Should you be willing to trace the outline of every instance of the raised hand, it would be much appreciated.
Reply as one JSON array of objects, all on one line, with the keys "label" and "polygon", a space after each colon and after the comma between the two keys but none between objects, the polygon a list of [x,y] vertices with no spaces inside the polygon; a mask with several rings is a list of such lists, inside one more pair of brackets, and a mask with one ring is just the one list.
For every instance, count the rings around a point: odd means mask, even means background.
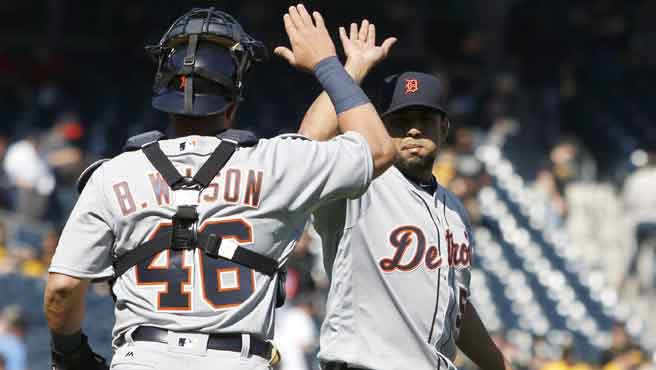
[{"label": "raised hand", "polygon": [[391,48],[398,40],[394,37],[386,38],[381,45],[376,46],[376,29],[374,24],[365,19],[362,22],[359,28],[355,22],[350,25],[350,30],[348,36],[344,27],[339,28],[340,37],[344,51],[347,57],[347,61],[345,67],[347,70],[356,81],[361,82],[369,71],[376,65],[388,56]]},{"label": "raised hand", "polygon": [[302,3],[289,8],[287,13],[283,16],[285,29],[291,45],[291,49],[282,46],[275,48],[274,53],[284,58],[293,66],[301,70],[312,71],[318,62],[326,58],[336,55],[335,47],[331,38],[325,26],[324,21],[320,13],[316,11],[311,16]]}]

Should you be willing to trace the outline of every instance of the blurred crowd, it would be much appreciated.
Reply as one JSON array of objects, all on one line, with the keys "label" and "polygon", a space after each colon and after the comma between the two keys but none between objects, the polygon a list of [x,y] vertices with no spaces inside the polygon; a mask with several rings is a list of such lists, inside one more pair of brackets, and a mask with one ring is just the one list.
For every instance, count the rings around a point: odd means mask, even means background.
[{"label": "blurred crowd", "polygon": [[[438,179],[463,201],[475,225],[483,222],[477,193],[493,182],[475,153],[479,145],[502,131],[508,135],[502,149],[545,206],[545,216],[554,228],[564,228],[590,270],[602,271],[619,296],[643,305],[646,320],[650,304],[656,303],[656,109],[653,85],[656,81],[655,0],[483,0],[346,2],[323,0],[309,3],[322,11],[331,28],[366,17],[376,23],[381,34],[400,37],[390,59],[373,72],[364,88],[375,98],[377,79],[408,68],[439,73],[449,85],[452,129],[433,170]],[[154,71],[143,53],[143,45],[156,42],[167,24],[193,4],[186,0],[160,7],[157,1],[118,1],[79,6],[67,1],[6,2],[0,5],[4,26],[22,32],[23,38],[0,37],[0,164],[0,275],[42,279],[55,249],[59,233],[76,199],[75,181],[81,170],[98,158],[116,156],[127,136],[151,129],[165,129],[166,117],[150,109],[149,96]],[[282,370],[316,369],[315,353],[328,283],[315,233],[309,228],[289,261],[288,304],[277,313],[276,339],[285,359]],[[265,137],[294,130],[318,89],[310,77],[295,72],[275,58],[270,64],[255,69],[250,76],[237,122]],[[653,368],[646,353],[632,341],[623,322],[612,327],[610,348],[594,356],[581,354],[566,340],[555,348],[539,337],[532,338],[532,354],[519,351],[507,330],[496,333],[495,338],[517,369],[546,370],[592,369],[621,370]],[[199,2],[193,5],[216,5],[234,13],[250,33],[273,47],[284,42],[280,16],[288,2],[275,1],[265,7],[258,1]],[[9,296],[0,299],[0,370],[27,370],[24,333],[32,327]],[[33,14],[33,22],[23,22],[19,14]],[[95,288],[98,295],[108,294],[105,285]],[[466,369],[472,366],[462,358],[458,365]]]},{"label": "blurred crowd", "polygon": [[598,362],[594,363],[583,361],[573,345],[566,340],[559,348],[550,347],[542,336],[533,339],[533,350],[529,353],[520,353],[514,345],[508,341],[501,335],[495,335],[494,340],[516,368],[525,369],[558,370],[588,370],[601,369],[608,370],[631,369],[648,369],[653,368],[646,353],[638,346],[631,341],[623,325],[616,324],[612,330],[612,341],[610,346],[600,354]]}]

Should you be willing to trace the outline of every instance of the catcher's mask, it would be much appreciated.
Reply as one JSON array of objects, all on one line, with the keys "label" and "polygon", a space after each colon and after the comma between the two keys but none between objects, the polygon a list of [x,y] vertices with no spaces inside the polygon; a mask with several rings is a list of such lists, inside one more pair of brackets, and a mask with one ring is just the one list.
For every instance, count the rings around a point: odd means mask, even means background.
[{"label": "catcher's mask", "polygon": [[175,20],[156,45],[146,47],[146,51],[151,55],[157,64],[157,70],[153,91],[152,104],[154,108],[169,113],[195,117],[203,117],[224,112],[231,103],[239,101],[242,95],[243,77],[253,63],[268,60],[268,53],[264,45],[247,34],[236,20],[228,14],[211,8],[203,9],[195,8]]}]

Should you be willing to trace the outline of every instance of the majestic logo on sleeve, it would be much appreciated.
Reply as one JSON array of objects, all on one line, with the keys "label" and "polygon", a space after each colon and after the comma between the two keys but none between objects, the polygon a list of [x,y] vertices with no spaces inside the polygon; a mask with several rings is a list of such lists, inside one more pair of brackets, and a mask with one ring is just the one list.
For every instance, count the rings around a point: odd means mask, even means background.
[{"label": "majestic logo on sleeve", "polygon": [[[433,245],[427,246],[425,234],[418,226],[412,225],[402,225],[393,230],[390,234],[389,239],[390,244],[394,249],[393,256],[380,259],[379,265],[383,271],[388,272],[400,271],[407,272],[415,270],[420,264],[424,263],[427,269],[434,270],[442,266],[444,261],[437,246]],[[466,267],[470,266],[471,260],[471,250],[469,246],[469,237],[466,232],[464,233],[466,241],[461,243],[455,242],[453,233],[448,229],[445,236],[448,256],[447,262],[450,267]]]}]

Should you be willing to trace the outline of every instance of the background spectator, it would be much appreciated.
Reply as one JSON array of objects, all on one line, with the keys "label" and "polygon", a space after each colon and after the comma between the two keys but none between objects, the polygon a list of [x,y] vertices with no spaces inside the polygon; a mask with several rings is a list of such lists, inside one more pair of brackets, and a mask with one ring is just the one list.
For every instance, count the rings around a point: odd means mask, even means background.
[{"label": "background spectator", "polygon": [[50,167],[39,152],[38,142],[36,136],[29,136],[25,138],[9,145],[4,161],[4,168],[12,185],[16,190],[16,212],[21,216],[38,220],[42,219],[46,214],[49,204],[50,196],[55,189],[55,178]]},{"label": "background spectator", "polygon": [[639,289],[638,294],[653,294],[656,286],[656,194],[652,191],[646,191],[647,188],[652,187],[656,184],[656,139],[650,139],[644,153],[644,165],[626,178],[622,195],[625,211],[629,220],[632,233],[635,237],[635,245],[630,249],[632,250],[627,278],[636,281]]},{"label": "background spectator", "polygon": [[280,370],[311,370],[314,362],[313,356],[316,354],[318,346],[318,331],[315,319],[317,312],[313,307],[313,295],[303,294],[291,304],[281,309],[277,312],[276,323],[276,333],[275,340],[279,348],[278,348],[284,361],[281,361]]},{"label": "background spectator", "polygon": [[20,312],[19,307],[6,307],[0,316],[0,352],[6,361],[7,370],[27,370],[27,349],[24,342],[24,338],[26,331],[26,323]]}]

